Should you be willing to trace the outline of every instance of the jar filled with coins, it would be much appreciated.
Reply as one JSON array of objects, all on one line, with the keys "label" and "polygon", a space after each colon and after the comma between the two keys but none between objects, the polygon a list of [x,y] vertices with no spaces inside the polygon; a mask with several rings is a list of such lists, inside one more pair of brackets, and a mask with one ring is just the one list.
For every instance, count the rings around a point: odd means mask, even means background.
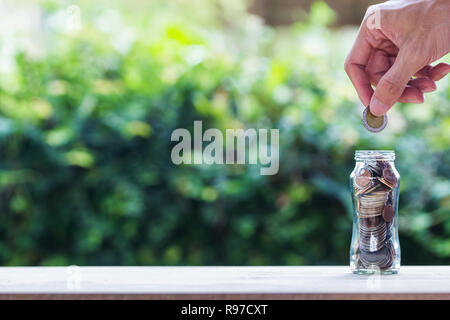
[{"label": "jar filled with coins", "polygon": [[394,165],[395,151],[379,151],[361,150],[355,152],[356,165],[350,176],[350,182],[353,204],[353,229],[350,253],[350,266],[353,273],[364,274],[371,274],[377,272],[384,274],[398,273],[400,266],[400,250],[397,221],[397,216],[400,176]]}]

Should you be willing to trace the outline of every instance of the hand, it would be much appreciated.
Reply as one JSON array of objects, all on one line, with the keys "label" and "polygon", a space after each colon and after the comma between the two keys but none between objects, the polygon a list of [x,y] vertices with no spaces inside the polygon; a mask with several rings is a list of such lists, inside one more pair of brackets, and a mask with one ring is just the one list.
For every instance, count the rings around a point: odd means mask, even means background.
[{"label": "hand", "polygon": [[[353,84],[363,104],[370,107],[371,113],[378,116],[383,115],[397,102],[423,103],[424,99],[423,93],[436,90],[436,82],[450,72],[450,65],[442,63],[433,67],[429,64],[445,56],[450,50],[450,0],[401,0],[399,1],[390,1],[370,7],[366,14],[353,47],[345,63],[345,69]],[[376,87],[375,93],[371,85]]]}]

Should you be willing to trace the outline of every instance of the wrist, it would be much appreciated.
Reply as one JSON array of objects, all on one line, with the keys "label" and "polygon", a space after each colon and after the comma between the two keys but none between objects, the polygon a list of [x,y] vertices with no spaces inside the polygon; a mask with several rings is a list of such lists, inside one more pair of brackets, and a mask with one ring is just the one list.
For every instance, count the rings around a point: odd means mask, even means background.
[{"label": "wrist", "polygon": [[450,1],[446,0],[425,0],[427,7],[425,11],[425,15],[430,15],[425,19],[428,20],[424,23],[431,23],[435,25],[434,31],[440,33],[441,33],[442,44],[446,54],[450,52]]}]

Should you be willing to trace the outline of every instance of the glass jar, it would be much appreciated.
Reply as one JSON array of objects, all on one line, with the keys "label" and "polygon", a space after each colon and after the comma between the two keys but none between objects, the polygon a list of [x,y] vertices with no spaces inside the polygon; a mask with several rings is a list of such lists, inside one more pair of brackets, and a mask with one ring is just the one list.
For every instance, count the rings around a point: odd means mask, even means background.
[{"label": "glass jar", "polygon": [[400,176],[394,165],[395,152],[383,150],[356,150],[355,155],[356,166],[350,176],[350,185],[353,203],[353,224],[352,239],[350,251],[350,266],[353,273],[362,274],[372,274],[376,272],[383,274],[391,274],[398,273],[400,266],[400,247],[398,233],[397,217]]}]

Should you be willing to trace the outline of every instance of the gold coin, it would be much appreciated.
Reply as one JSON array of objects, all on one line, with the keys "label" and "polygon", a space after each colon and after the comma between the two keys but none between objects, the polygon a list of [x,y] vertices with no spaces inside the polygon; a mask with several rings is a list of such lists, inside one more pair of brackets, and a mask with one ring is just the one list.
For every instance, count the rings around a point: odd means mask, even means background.
[{"label": "gold coin", "polygon": [[384,117],[382,116],[377,116],[373,115],[369,110],[366,115],[366,119],[369,125],[373,128],[379,128],[383,125],[384,121]]},{"label": "gold coin", "polygon": [[362,120],[364,127],[368,130],[372,132],[378,132],[382,131],[385,127],[387,123],[387,116],[385,115],[381,116],[377,116],[373,115],[370,111],[370,107],[368,107],[364,109],[362,116]]}]

